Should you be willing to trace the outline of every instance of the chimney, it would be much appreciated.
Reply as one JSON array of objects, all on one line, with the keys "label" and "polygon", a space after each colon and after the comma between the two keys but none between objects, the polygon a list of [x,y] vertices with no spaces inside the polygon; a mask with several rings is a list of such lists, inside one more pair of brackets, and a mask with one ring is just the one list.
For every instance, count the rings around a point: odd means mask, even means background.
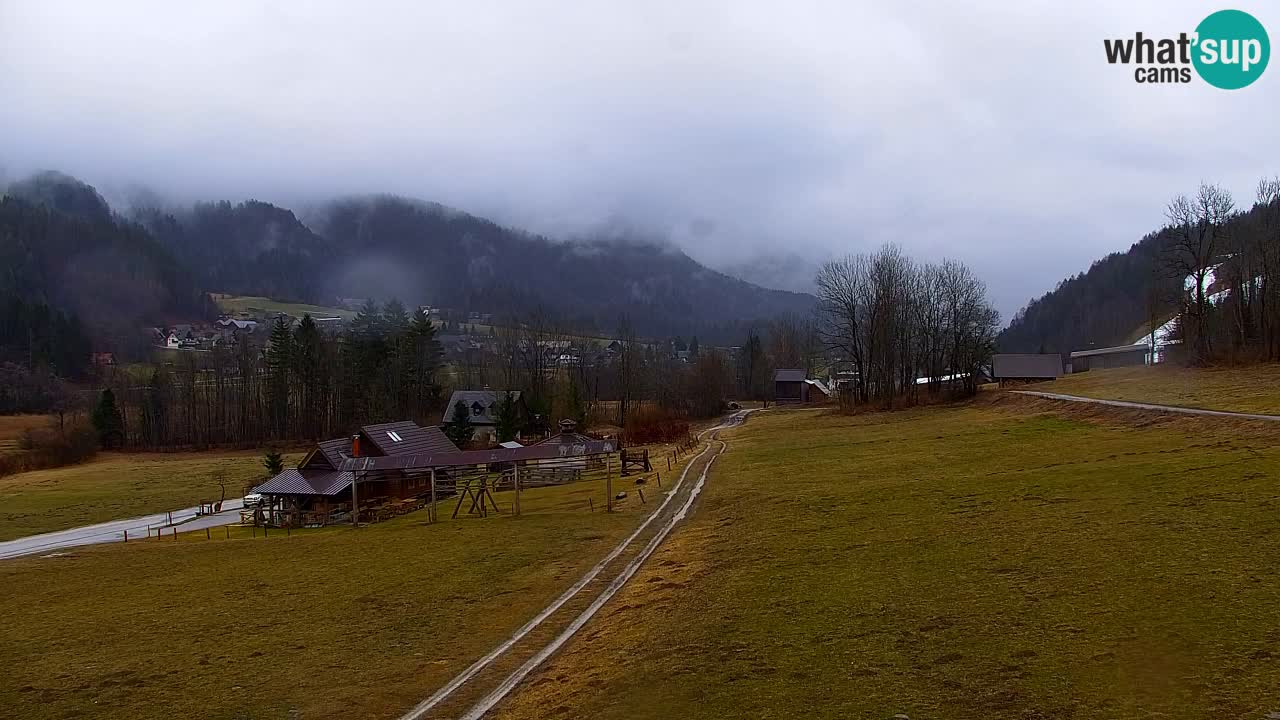
[{"label": "chimney", "polygon": [[571,440],[571,436],[575,433],[577,424],[574,420],[566,418],[559,421],[560,433],[561,442],[567,442]]},{"label": "chimney", "polygon": [[360,458],[360,439],[358,434],[352,436],[351,455],[354,458]]}]

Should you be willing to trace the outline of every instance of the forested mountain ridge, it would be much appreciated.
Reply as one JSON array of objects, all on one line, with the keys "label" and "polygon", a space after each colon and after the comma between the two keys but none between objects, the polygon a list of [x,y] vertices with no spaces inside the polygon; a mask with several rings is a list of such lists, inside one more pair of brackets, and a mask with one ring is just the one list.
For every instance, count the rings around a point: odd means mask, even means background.
[{"label": "forested mountain ridge", "polygon": [[1125,251],[1112,253],[1092,264],[1088,270],[1061,281],[1053,290],[1034,300],[1018,312],[997,338],[998,348],[1004,352],[1050,352],[1065,353],[1089,347],[1106,347],[1127,343],[1139,328],[1150,321],[1153,311],[1163,321],[1173,312],[1179,281],[1173,279],[1160,263],[1161,235],[1153,232]]},{"label": "forested mountain ridge", "polygon": [[154,208],[134,209],[133,216],[155,236],[176,258],[190,269],[204,288],[239,295],[258,295],[287,300],[321,302],[331,299],[322,270],[336,258],[336,248],[297,219],[292,211],[262,202],[251,200],[234,205],[230,202],[202,203],[188,209],[166,211]]},{"label": "forested mountain ridge", "polygon": [[[97,329],[110,324],[112,336],[124,328],[179,315],[193,320],[211,312],[202,293],[215,291],[329,305],[336,297],[398,299],[409,305],[428,304],[518,321],[535,311],[578,331],[614,332],[625,318],[636,333],[655,336],[696,334],[712,342],[732,342],[747,324],[792,312],[809,313],[816,299],[811,295],[763,288],[706,268],[675,247],[639,240],[552,240],[432,203],[385,195],[345,198],[323,205],[303,223],[291,210],[260,201],[200,203],[188,208],[133,207],[127,217],[114,213],[94,188],[64,174],[43,173],[8,187],[10,201],[43,211],[57,226],[59,239],[40,254],[39,272],[1,287],[26,298],[43,298],[80,316],[95,339],[105,336]],[[114,251],[93,269],[80,291],[68,294],[53,291],[65,269],[57,261],[61,256],[73,264],[104,243]],[[14,227],[0,246],[0,257],[28,253],[33,238],[47,230]],[[122,282],[104,282],[111,268]],[[121,292],[124,282],[132,285],[133,298]]]},{"label": "forested mountain ridge", "polygon": [[100,344],[118,349],[139,342],[144,325],[206,316],[211,308],[206,296],[197,287],[189,273],[143,227],[97,211],[82,192],[53,199],[54,206],[30,203],[21,195],[10,194],[0,199],[0,299],[17,299],[29,304],[44,304],[70,314]]},{"label": "forested mountain ridge", "polygon": [[536,305],[580,328],[612,331],[624,315],[640,333],[713,335],[745,322],[769,318],[785,312],[808,312],[814,304],[813,296],[762,288],[703,267],[678,249],[649,242],[622,240],[555,241],[435,205],[392,196],[340,200],[328,206],[318,226],[319,232],[349,253],[334,276],[340,292],[363,296],[392,292],[412,301],[479,310],[516,317]]},{"label": "forested mountain ridge", "polygon": [[[1092,264],[1090,268],[1059,283],[1055,289],[1029,302],[997,337],[998,349],[1003,352],[1047,352],[1068,353],[1076,350],[1113,346],[1132,342],[1151,330],[1151,325],[1167,322],[1185,304],[1184,287],[1191,269],[1187,264],[1185,240],[1179,241],[1179,230],[1170,225],[1148,234],[1124,252],[1112,253]],[[1228,269],[1217,279],[1222,286],[1205,291],[1226,289],[1229,277],[1235,278],[1235,284],[1255,278],[1263,272],[1257,258],[1259,250],[1273,246],[1280,200],[1262,198],[1246,210],[1235,211],[1230,195],[1226,193],[1221,217],[1204,225],[1216,240],[1204,242],[1199,265],[1206,268],[1223,262]],[[1245,304],[1233,307],[1239,329],[1260,322],[1244,309],[1258,293],[1258,287],[1240,287],[1236,300]]]}]

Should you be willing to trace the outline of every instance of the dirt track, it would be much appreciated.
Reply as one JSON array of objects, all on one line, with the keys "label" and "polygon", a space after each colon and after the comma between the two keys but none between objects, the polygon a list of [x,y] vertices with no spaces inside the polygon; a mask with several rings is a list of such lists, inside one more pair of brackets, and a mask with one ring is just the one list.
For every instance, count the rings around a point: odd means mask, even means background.
[{"label": "dirt track", "polygon": [[752,410],[744,410],[735,413],[723,422],[698,434],[710,441],[690,460],[663,500],[637,529],[565,592],[511,636],[403,716],[400,720],[419,720],[432,717],[458,717],[477,720],[498,704],[534,670],[568,641],[626,584],[687,514],[704,486],[708,472],[715,459],[728,447],[716,437],[719,430],[740,424]]}]

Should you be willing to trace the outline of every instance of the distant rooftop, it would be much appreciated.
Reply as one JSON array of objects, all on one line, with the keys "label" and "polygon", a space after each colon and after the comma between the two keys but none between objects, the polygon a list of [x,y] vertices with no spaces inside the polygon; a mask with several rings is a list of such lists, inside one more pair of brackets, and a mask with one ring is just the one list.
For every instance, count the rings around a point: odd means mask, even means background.
[{"label": "distant rooftop", "polygon": [[1129,353],[1134,352],[1150,352],[1150,346],[1145,343],[1139,343],[1131,345],[1115,346],[1111,347],[1077,351],[1072,352],[1070,356],[1072,358],[1086,357],[1104,355]]}]

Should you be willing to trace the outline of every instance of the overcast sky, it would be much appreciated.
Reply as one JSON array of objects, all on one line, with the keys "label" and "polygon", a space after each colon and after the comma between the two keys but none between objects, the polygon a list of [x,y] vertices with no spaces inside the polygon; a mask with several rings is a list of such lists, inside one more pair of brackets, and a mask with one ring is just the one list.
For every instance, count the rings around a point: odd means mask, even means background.
[{"label": "overcast sky", "polygon": [[1272,68],[1250,88],[1227,93],[1196,80],[1191,85],[1139,86],[1128,68],[1106,65],[1103,37],[1174,36],[1224,6],[1250,11],[1277,36],[1280,8],[1241,0],[1227,6],[1194,2],[784,2],[341,2],[208,2],[0,2],[0,168],[10,181],[36,168],[63,169],[113,194],[138,182],[176,199],[261,199],[294,206],[336,194],[390,192],[428,199],[560,237],[622,224],[670,239],[698,259],[721,268],[759,258],[797,256],[807,264],[896,241],[920,259],[952,257],[974,265],[1006,320],[1017,308],[1108,252],[1122,250],[1159,225],[1167,199],[1205,180],[1223,183],[1246,206],[1258,177],[1280,173],[1280,68]]}]

